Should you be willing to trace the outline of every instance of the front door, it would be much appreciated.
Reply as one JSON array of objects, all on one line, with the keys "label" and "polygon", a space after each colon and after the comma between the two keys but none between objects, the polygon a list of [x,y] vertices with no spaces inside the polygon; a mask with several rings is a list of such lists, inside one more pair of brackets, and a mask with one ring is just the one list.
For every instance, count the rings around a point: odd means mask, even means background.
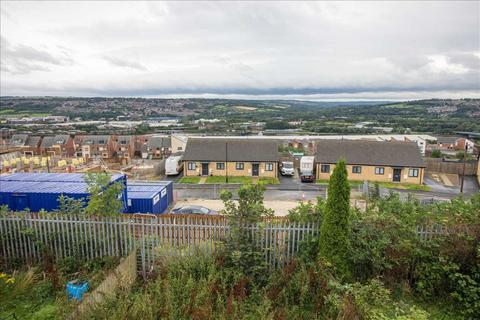
[{"label": "front door", "polygon": [[400,182],[401,180],[401,169],[393,169],[393,181],[396,182]]},{"label": "front door", "polygon": [[202,176],[208,176],[209,174],[209,164],[207,163],[202,163]]},{"label": "front door", "polygon": [[257,163],[253,163],[252,166],[252,176],[259,176],[259,164]]}]

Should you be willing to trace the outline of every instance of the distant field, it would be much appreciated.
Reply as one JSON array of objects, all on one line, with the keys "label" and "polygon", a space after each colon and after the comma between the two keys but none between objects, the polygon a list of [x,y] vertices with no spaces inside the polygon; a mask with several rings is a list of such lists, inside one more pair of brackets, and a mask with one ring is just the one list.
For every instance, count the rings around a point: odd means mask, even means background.
[{"label": "distant field", "polygon": [[15,113],[15,110],[13,109],[3,109],[5,110],[0,110],[0,115],[5,114],[11,114]]},{"label": "distant field", "polygon": [[240,110],[249,111],[256,111],[257,109],[256,107],[240,106],[236,106],[234,107]]},{"label": "distant field", "polygon": [[52,115],[49,113],[15,113],[15,111],[10,113],[11,112],[6,113],[5,111],[9,109],[0,111],[0,116],[6,118],[10,118],[29,117],[44,117]]}]

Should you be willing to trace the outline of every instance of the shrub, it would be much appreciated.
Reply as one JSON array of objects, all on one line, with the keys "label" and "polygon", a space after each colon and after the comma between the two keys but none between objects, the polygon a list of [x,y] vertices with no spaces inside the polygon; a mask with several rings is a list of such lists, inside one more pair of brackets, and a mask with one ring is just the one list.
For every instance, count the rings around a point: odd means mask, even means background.
[{"label": "shrub", "polygon": [[260,222],[263,217],[269,216],[273,216],[273,210],[265,208],[263,201],[263,195],[265,188],[261,185],[244,185],[238,189],[238,205],[233,201],[231,192],[227,191],[222,191],[221,198],[224,203],[224,208],[223,213],[229,221],[230,231],[223,244],[224,266],[233,270],[249,278],[256,283],[262,283],[266,281],[267,275],[267,264],[264,257],[266,253],[262,248],[260,241],[261,237],[261,230],[252,231],[250,228]]},{"label": "shrub", "polygon": [[350,187],[347,178],[348,176],[345,161],[341,160],[336,166],[331,176],[328,189],[328,197],[325,208],[325,212],[320,231],[319,246],[319,250],[321,257],[334,265],[342,275],[348,278],[350,274],[349,258],[350,246]]}]

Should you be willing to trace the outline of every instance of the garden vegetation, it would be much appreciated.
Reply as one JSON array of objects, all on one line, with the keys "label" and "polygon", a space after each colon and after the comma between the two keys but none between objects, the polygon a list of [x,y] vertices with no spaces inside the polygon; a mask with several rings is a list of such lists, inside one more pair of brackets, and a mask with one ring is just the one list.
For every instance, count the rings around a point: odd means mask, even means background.
[{"label": "garden vegetation", "polygon": [[[450,202],[423,205],[413,198],[402,201],[394,193],[385,198],[375,197],[364,213],[348,207],[349,191],[346,173],[340,162],[330,182],[329,199],[303,203],[291,211],[288,218],[296,222],[316,222],[321,224],[319,237],[312,237],[303,243],[300,253],[282,270],[273,270],[264,262],[262,248],[254,241],[255,237],[242,231],[242,226],[260,222],[273,213],[263,206],[263,187],[259,185],[247,185],[240,188],[238,202],[232,200],[232,194],[228,192],[222,194],[232,231],[215,255],[211,256],[200,249],[195,257],[161,258],[147,282],[140,281],[134,290],[120,290],[115,298],[94,309],[86,318],[91,319],[395,319],[399,320],[446,319],[480,319],[480,194],[468,199],[459,198]],[[436,224],[449,228],[450,232],[423,239],[417,234],[417,226]]]}]

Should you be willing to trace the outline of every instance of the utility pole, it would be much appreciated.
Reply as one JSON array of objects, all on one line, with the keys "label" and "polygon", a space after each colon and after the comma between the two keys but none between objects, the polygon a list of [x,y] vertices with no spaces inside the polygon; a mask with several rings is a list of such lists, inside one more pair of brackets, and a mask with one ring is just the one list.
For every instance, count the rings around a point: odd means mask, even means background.
[{"label": "utility pole", "polygon": [[464,180],[466,168],[467,149],[467,139],[465,138],[464,154],[463,161],[463,166],[461,179],[460,192],[461,193],[463,193],[464,185]]},{"label": "utility pole", "polygon": [[226,148],[225,155],[225,169],[226,175],[225,173],[226,181],[227,185],[228,183],[228,143],[226,140],[225,144]]}]

